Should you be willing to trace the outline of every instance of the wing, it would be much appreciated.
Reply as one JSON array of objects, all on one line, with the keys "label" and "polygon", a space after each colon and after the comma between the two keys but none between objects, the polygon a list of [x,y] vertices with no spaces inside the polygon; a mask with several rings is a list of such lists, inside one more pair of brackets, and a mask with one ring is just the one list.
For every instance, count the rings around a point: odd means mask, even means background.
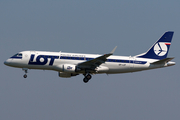
[{"label": "wing", "polygon": [[103,55],[88,61],[80,63],[76,66],[78,66],[78,68],[83,69],[88,69],[93,70],[97,67],[101,65],[101,64],[106,62],[108,57],[111,55],[113,55],[114,52],[117,47],[117,45],[109,54],[105,54]]}]

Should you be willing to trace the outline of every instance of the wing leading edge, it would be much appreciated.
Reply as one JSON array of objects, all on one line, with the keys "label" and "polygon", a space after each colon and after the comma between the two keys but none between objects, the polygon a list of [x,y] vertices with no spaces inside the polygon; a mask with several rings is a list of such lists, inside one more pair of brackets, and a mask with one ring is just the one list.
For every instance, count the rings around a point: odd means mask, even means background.
[{"label": "wing leading edge", "polygon": [[78,68],[83,69],[88,69],[93,70],[97,67],[101,65],[101,64],[106,62],[108,57],[112,55],[113,55],[113,54],[115,51],[117,47],[117,45],[109,54],[105,54],[103,55],[88,61],[80,63],[76,66],[78,66]]}]

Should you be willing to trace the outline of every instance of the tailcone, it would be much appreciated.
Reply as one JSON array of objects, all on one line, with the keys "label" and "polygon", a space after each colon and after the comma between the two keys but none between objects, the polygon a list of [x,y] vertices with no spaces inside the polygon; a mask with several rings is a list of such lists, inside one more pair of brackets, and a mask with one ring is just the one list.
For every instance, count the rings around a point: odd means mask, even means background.
[{"label": "tailcone", "polygon": [[176,64],[175,62],[169,62],[168,61],[167,66],[172,66]]}]

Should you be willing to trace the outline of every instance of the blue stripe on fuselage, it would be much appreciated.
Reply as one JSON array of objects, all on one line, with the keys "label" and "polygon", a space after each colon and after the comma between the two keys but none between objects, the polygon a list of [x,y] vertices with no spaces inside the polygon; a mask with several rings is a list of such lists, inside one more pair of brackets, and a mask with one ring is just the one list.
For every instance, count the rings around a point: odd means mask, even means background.
[{"label": "blue stripe on fuselage", "polygon": [[[130,60],[114,59],[107,59],[106,63],[107,62],[114,62],[127,63],[141,64],[145,64],[148,62],[144,61]],[[73,57],[61,56],[60,59],[74,60],[84,60],[88,61],[93,59],[95,58],[91,58],[79,57]]]},{"label": "blue stripe on fuselage", "polygon": [[22,57],[14,56],[10,57],[16,59],[22,59]]}]

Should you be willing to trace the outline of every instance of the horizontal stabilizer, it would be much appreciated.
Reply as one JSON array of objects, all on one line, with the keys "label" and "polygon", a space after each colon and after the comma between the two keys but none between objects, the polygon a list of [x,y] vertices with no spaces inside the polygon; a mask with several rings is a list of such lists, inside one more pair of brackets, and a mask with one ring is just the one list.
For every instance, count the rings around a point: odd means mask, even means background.
[{"label": "horizontal stabilizer", "polygon": [[173,59],[174,59],[174,57],[172,58],[166,58],[152,63],[150,64],[162,64],[167,63]]}]

